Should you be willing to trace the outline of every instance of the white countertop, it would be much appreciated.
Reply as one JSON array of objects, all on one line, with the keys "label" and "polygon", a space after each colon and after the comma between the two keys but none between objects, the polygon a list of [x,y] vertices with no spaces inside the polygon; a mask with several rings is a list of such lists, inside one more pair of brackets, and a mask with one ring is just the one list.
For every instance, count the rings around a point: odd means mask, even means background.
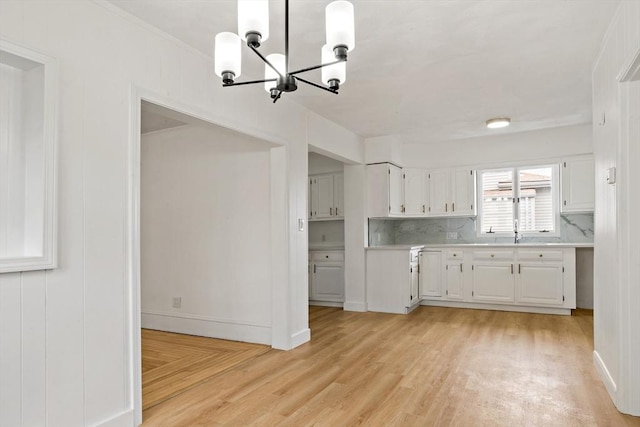
[{"label": "white countertop", "polygon": [[406,250],[426,248],[445,248],[468,247],[472,248],[495,247],[556,247],[593,248],[594,244],[592,243],[517,243],[519,244],[511,243],[459,243],[457,244],[435,244],[413,245],[387,245],[366,247],[367,250]]}]

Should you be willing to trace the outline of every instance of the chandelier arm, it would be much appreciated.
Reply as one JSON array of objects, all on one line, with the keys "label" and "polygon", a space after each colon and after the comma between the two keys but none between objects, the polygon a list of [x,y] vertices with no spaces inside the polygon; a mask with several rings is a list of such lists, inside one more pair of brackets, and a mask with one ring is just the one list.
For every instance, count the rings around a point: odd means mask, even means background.
[{"label": "chandelier arm", "polygon": [[296,77],[296,79],[309,85],[313,86],[317,88],[322,89],[329,92],[337,95],[338,93],[338,91],[337,90],[333,90],[329,88],[319,85],[310,81],[304,79],[300,77]]},{"label": "chandelier arm", "polygon": [[269,82],[273,81],[277,81],[277,79],[273,78],[274,79],[269,79],[257,80],[241,82],[227,83],[223,84],[223,87],[235,86],[244,85],[255,84]]},{"label": "chandelier arm", "polygon": [[280,99],[281,96],[283,92],[284,91],[280,90],[275,98],[274,97],[273,103],[275,104],[278,99]]},{"label": "chandelier arm", "polygon": [[289,75],[295,75],[297,74],[306,72],[325,67],[337,64],[337,63],[346,62],[346,59],[338,59],[338,60],[328,63],[318,65],[310,67],[305,68],[291,72]]},{"label": "chandelier arm", "polygon": [[248,46],[271,68],[282,78],[284,79],[285,77],[275,66],[271,64],[271,62],[266,59],[256,48],[250,45]]}]

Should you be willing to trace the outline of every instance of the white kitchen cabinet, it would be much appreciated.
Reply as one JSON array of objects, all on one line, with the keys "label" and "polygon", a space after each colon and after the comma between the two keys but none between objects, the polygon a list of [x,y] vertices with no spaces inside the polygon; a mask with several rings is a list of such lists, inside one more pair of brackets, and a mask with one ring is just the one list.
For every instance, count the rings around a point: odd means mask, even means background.
[{"label": "white kitchen cabinet", "polygon": [[420,298],[419,283],[419,262],[417,254],[415,254],[416,256],[412,258],[410,266],[410,275],[411,273],[410,282],[410,289],[409,306],[413,305],[419,302]]},{"label": "white kitchen cabinet", "polygon": [[466,169],[459,169],[433,170],[428,173],[429,205],[428,216],[473,216],[476,214],[475,197],[475,171]]},{"label": "white kitchen cabinet", "polygon": [[593,212],[595,204],[595,169],[593,156],[580,156],[566,159],[562,162],[561,175],[562,200],[561,209],[562,213],[587,212]]},{"label": "white kitchen cabinet", "polygon": [[344,251],[312,251],[310,254],[310,284],[309,299],[313,302],[329,302],[340,303],[344,302]]},{"label": "white kitchen cabinet", "polygon": [[460,250],[447,250],[446,253],[445,280],[445,296],[447,299],[460,300],[464,298],[464,252]]},{"label": "white kitchen cabinet", "polygon": [[416,279],[417,267],[419,256],[419,249],[382,249],[368,250],[366,258],[366,292],[368,311],[404,314],[408,313],[419,301],[419,296],[415,285],[420,283]]},{"label": "white kitchen cabinet", "polygon": [[483,301],[497,303],[514,303],[515,299],[514,252],[506,250],[490,250],[486,251],[477,251],[473,253],[472,280],[472,299],[475,301]]},{"label": "white kitchen cabinet", "polygon": [[428,175],[425,169],[403,168],[404,190],[404,214],[407,216],[426,216],[427,208],[429,202],[428,193]]},{"label": "white kitchen cabinet", "polygon": [[419,254],[419,283],[421,297],[442,297],[443,292],[442,288],[443,278],[443,274],[442,251],[436,250],[422,250]]},{"label": "white kitchen cabinet", "polygon": [[403,193],[403,174],[401,168],[389,163],[367,165],[367,216],[371,218],[375,218],[399,216],[403,215],[404,194]]},{"label": "white kitchen cabinet", "polygon": [[516,281],[516,302],[525,304],[527,303],[539,305],[562,305],[564,302],[564,288],[563,278],[564,274],[563,257],[562,251],[526,250],[518,251],[518,259]]},{"label": "white kitchen cabinet", "polygon": [[309,177],[309,220],[320,220],[343,219],[343,193],[343,176],[340,172],[336,174],[331,174],[313,175]]}]

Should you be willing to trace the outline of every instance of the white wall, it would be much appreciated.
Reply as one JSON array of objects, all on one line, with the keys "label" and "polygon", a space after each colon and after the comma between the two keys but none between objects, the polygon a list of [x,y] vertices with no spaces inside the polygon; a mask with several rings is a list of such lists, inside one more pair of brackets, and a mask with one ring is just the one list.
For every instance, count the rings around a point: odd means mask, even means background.
[{"label": "white wall", "polygon": [[342,162],[320,154],[312,152],[309,152],[308,157],[308,171],[309,175],[327,173],[342,172],[344,165]]},{"label": "white wall", "polygon": [[[640,55],[640,2],[622,1],[603,41],[601,52],[595,62],[593,73],[593,126],[596,181],[595,192],[596,205],[594,243],[594,362],[616,406],[623,412],[640,415],[640,346],[638,338],[640,295],[640,266],[638,262],[640,247],[640,230],[638,226],[638,182],[640,182],[637,127],[638,107],[638,83],[619,83],[619,77]],[[607,171],[613,167],[617,167],[617,180],[614,185],[607,182]]]},{"label": "white wall", "polygon": [[[215,130],[189,126],[143,135],[141,161],[141,304],[143,327],[198,335],[271,344],[271,259],[267,254],[271,252],[270,229],[270,147],[238,134],[219,128]],[[173,296],[182,298],[182,308],[172,308]]]},{"label": "white wall", "polygon": [[262,90],[225,89],[213,76],[213,60],[103,1],[78,0],[0,1],[0,37],[58,59],[60,64],[60,97],[58,202],[59,268],[51,271],[0,275],[0,337],[2,341],[0,363],[0,424],[4,426],[41,425],[69,427],[83,425],[131,426],[136,422],[133,412],[135,364],[131,351],[132,331],[136,313],[130,305],[136,290],[131,288],[129,232],[135,218],[128,194],[132,186],[129,164],[136,129],[130,128],[138,106],[132,106],[132,89],[175,103],[209,121],[282,145],[271,152],[271,170],[278,169],[278,182],[271,181],[271,195],[279,200],[272,205],[271,229],[283,229],[274,245],[278,250],[278,259],[272,259],[272,280],[282,298],[272,302],[272,325],[279,325],[271,344],[288,349],[308,339],[307,233],[298,231],[297,218],[307,218],[307,142],[330,139],[336,147],[350,147],[344,154],[357,157],[362,151],[357,137],[327,121],[318,119],[286,98],[274,106]]},{"label": "white wall", "polygon": [[590,124],[562,127],[527,132],[507,134],[501,134],[497,131],[495,137],[482,137],[424,144],[404,144],[403,167],[438,168],[456,166],[478,166],[491,165],[509,162],[529,162],[537,160],[560,159],[566,156],[593,153],[593,138]]}]

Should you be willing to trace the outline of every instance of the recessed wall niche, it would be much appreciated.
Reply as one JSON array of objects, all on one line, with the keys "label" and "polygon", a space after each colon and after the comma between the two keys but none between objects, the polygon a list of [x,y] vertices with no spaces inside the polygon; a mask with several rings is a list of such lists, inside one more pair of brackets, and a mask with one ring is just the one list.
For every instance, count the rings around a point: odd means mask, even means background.
[{"label": "recessed wall niche", "polygon": [[57,66],[55,60],[42,54],[0,39],[0,273],[56,268],[56,203],[57,83]]}]

